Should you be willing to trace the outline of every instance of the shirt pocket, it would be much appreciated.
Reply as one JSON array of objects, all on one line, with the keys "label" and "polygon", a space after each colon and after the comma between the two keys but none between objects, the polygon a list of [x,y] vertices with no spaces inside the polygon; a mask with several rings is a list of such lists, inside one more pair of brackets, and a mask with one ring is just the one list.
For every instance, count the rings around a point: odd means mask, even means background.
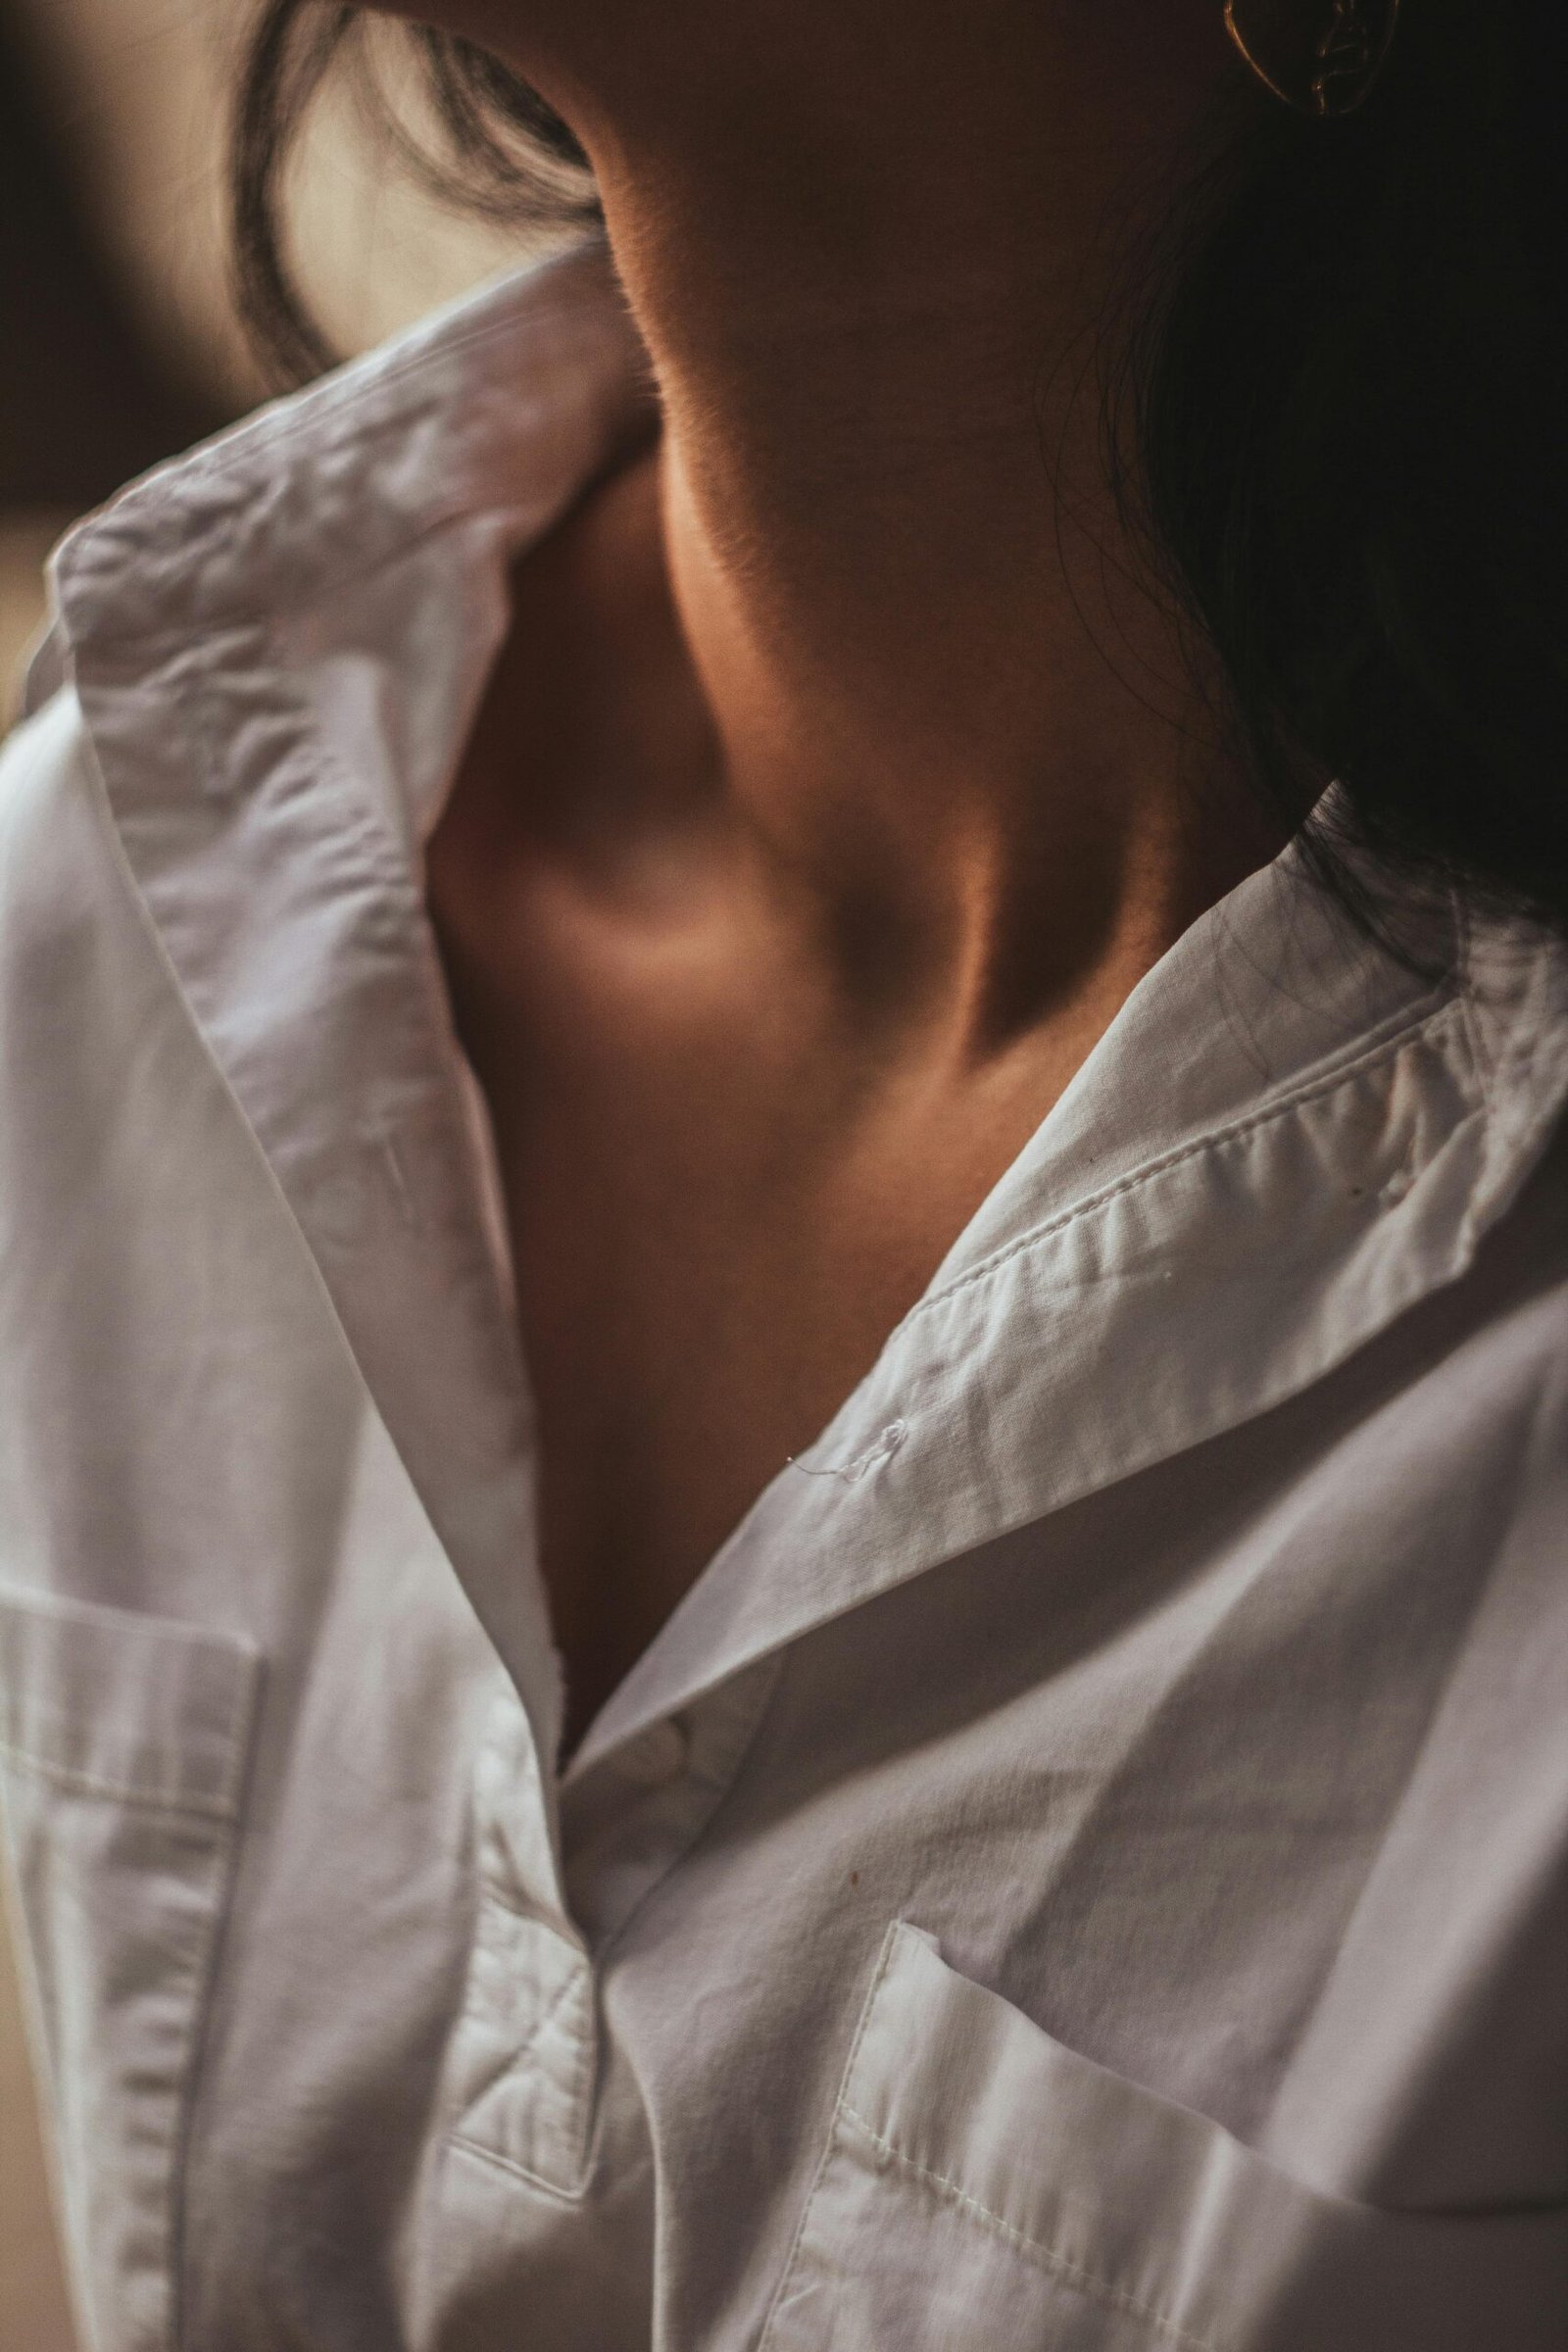
[{"label": "shirt pocket", "polygon": [[1516,2352],[1555,2352],[1568,2337],[1568,2221],[1561,2212],[1451,2218],[1393,2214],[1313,2192],[1200,2115],[1159,2098],[1061,2045],[1000,1997],[947,1967],[932,1936],[900,1922],[890,1930],[859,2022],[821,2164],[762,2340],[764,2352],[864,2352],[869,2345],[933,2352],[1313,2352],[1341,2344],[1386,2352],[1471,2352],[1489,2343]]},{"label": "shirt pocket", "polygon": [[33,2013],[68,2243],[85,2330],[95,2352],[166,2352],[177,2340],[177,2251],[184,2136],[201,2028],[231,1867],[260,1669],[258,1654],[238,1641],[129,1612],[0,1589],[0,1798],[30,1971]]}]

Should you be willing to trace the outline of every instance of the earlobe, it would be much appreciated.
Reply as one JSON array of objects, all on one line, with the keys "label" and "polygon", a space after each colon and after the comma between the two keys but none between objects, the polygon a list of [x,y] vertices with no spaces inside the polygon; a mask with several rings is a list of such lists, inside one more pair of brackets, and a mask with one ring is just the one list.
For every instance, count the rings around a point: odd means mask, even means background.
[{"label": "earlobe", "polygon": [[1401,0],[1315,0],[1307,7],[1299,0],[1225,0],[1224,21],[1228,32],[1250,69],[1273,95],[1297,111],[1321,119],[1341,118],[1356,110],[1366,101],[1380,76],[1394,38]]}]

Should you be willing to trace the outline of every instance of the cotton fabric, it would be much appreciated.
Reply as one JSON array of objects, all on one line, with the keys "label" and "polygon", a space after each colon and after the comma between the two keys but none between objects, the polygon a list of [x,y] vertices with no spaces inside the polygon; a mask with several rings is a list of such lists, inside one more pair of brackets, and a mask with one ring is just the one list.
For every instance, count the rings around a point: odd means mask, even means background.
[{"label": "cotton fabric", "polygon": [[1568,954],[1534,929],[1437,895],[1415,912],[1416,970],[1347,927],[1290,849],[1193,926],[1150,973],[815,1446],[779,1472],[558,1773],[562,1690],[532,1534],[533,1426],[483,1113],[456,1044],[423,906],[419,858],[507,621],[507,564],[561,514],[647,405],[645,364],[599,246],[504,283],[130,489],[64,542],[28,718],[0,757],[0,1786],[83,2333],[100,2352],[1557,2352],[1568,2329],[1564,1674],[1568,1667]]}]

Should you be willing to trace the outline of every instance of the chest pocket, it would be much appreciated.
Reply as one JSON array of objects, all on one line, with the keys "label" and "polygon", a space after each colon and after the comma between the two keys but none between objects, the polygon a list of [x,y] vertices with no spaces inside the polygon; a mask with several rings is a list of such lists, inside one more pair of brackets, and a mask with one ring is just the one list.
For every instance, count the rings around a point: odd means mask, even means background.
[{"label": "chest pocket", "polygon": [[1479,2344],[1505,2344],[1510,2352],[1554,2352],[1568,2337],[1568,2217],[1559,2214],[1468,2218],[1401,2216],[1313,2193],[1200,2116],[1159,2098],[1060,2045],[1002,1998],[947,1968],[932,1937],[902,1923],[890,1930],[859,2024],[826,2147],[763,2339],[763,2352],[858,2352],[880,2345],[929,2352],[1321,2352],[1331,2344],[1392,2352],[1475,2352]]},{"label": "chest pocket", "polygon": [[78,2291],[95,2352],[167,2352],[178,2338],[175,2281],[182,2147],[200,2029],[230,1871],[260,1660],[242,1643],[138,1614],[0,1590],[0,1798],[21,1906],[50,2096],[46,2099]]}]

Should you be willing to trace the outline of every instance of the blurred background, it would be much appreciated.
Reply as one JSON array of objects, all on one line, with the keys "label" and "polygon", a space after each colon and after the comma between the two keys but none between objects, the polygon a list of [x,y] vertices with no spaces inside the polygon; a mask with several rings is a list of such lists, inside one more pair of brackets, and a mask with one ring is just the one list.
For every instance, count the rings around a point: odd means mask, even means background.
[{"label": "blurred background", "polygon": [[[0,0],[0,642],[8,681],[18,646],[37,620],[39,560],[68,519],[101,501],[128,477],[253,406],[268,390],[246,352],[229,297],[223,216],[223,145],[229,91],[255,0]],[[300,275],[336,349],[357,352],[516,257],[518,234],[440,209],[404,170],[346,74],[327,91],[303,144],[291,204]]]},{"label": "blurred background", "polygon": [[[229,91],[254,0],[0,0],[0,732],[13,714],[18,666],[43,612],[42,560],[64,526],[136,473],[254,406],[268,389],[245,350],[229,298],[223,217],[223,143]],[[327,93],[303,146],[291,205],[300,276],[336,349],[354,353],[519,257],[519,235],[441,210],[407,174],[347,83]],[[0,2346],[7,2352],[76,2352],[63,2288],[12,1946],[0,1923]]]}]

